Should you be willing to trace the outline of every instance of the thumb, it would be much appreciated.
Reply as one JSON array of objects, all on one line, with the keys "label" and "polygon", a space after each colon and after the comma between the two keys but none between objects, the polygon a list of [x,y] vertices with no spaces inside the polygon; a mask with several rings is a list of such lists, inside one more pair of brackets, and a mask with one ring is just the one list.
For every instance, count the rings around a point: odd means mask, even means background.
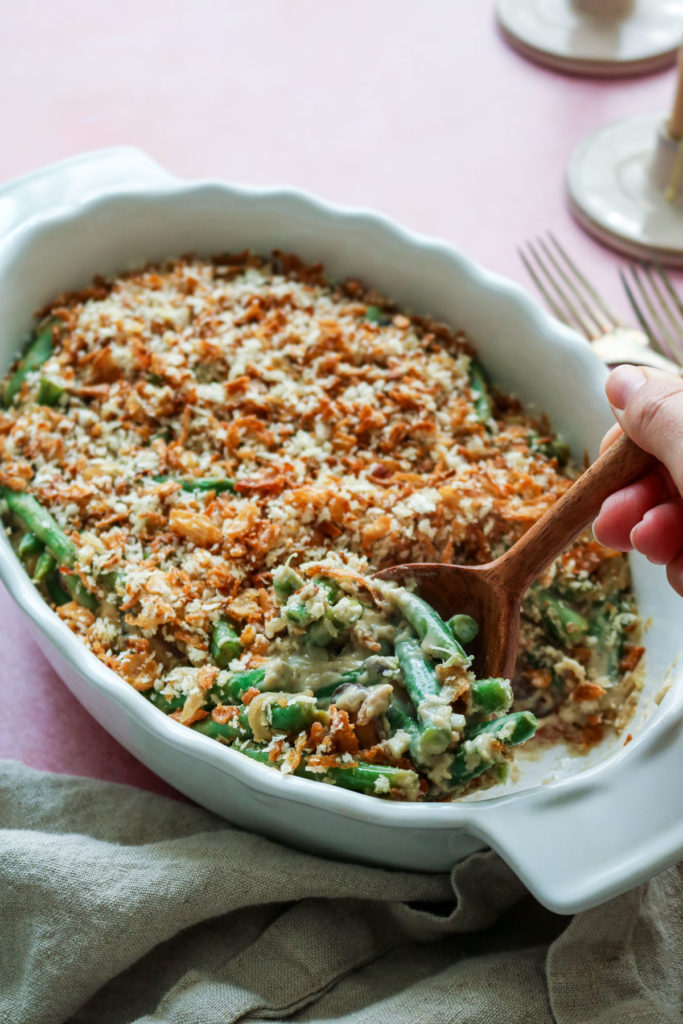
[{"label": "thumb", "polygon": [[679,494],[683,495],[683,380],[666,372],[649,368],[626,365],[615,368],[606,381],[606,393],[618,422],[633,441],[646,451],[654,455],[669,471]]}]

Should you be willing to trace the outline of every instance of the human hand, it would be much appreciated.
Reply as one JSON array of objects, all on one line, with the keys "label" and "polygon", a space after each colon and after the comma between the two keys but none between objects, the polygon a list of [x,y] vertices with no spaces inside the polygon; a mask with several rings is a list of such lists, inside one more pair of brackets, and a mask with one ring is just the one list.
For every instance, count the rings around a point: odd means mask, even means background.
[{"label": "human hand", "polygon": [[660,370],[626,365],[613,370],[606,383],[606,393],[618,422],[606,434],[601,445],[601,452],[624,430],[633,441],[660,461],[658,467],[635,483],[616,492],[604,502],[593,528],[596,539],[604,545],[623,551],[634,549],[646,556],[652,563],[667,565],[667,577],[673,589],[683,596],[683,380]]}]

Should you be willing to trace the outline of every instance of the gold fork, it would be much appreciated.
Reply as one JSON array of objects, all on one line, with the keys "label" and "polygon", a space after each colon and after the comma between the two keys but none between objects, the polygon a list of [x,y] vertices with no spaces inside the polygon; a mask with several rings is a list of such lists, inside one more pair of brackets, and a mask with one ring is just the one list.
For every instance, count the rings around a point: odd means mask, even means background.
[{"label": "gold fork", "polygon": [[[657,263],[649,264],[642,260],[638,263],[630,262],[628,266],[632,280],[632,286],[623,271],[619,270],[621,280],[632,308],[641,326],[650,340],[653,347],[662,355],[678,364],[679,368],[683,362],[683,303],[675,290],[669,277],[663,267]],[[635,291],[640,295],[641,305],[637,301]]]},{"label": "gold fork", "polygon": [[[541,237],[518,250],[523,263],[551,311],[558,319],[582,333],[599,356],[609,365],[628,363],[651,366],[679,374],[683,360],[683,306],[663,268],[656,266],[656,277],[651,267],[644,263],[638,269],[635,264],[629,264],[633,282],[633,288],[620,270],[622,280],[642,331],[623,324],[579,269],[552,233],[548,232],[547,240]],[[635,297],[636,290],[640,297],[640,306]],[[649,321],[643,311],[644,307],[649,312]],[[644,278],[648,283],[648,289],[643,287]]]}]

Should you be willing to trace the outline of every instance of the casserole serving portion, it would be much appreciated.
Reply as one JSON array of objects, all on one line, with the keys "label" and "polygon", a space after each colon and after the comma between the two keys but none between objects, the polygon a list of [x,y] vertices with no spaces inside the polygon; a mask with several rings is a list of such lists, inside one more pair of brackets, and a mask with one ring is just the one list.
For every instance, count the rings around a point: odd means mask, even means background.
[{"label": "casserole serving portion", "polygon": [[414,593],[367,577],[395,561],[487,562],[503,553],[568,487],[568,447],[510,396],[495,392],[464,336],[425,317],[398,312],[354,278],[331,286],[320,267],[277,252],[269,262],[248,252],[210,259],[186,258],[146,267],[59,297],[46,310],[31,342],[4,380],[0,437],[0,498],[14,548],[51,606],[102,662],[174,720],[282,771],[391,799],[444,799],[507,780],[512,748],[530,739],[566,741],[583,752],[628,719],[637,693],[636,670],[642,658],[626,560],[586,536],[571,546],[530,591],[524,608],[522,653],[511,690],[510,680],[474,678],[466,648],[479,630],[464,604],[446,623]]}]

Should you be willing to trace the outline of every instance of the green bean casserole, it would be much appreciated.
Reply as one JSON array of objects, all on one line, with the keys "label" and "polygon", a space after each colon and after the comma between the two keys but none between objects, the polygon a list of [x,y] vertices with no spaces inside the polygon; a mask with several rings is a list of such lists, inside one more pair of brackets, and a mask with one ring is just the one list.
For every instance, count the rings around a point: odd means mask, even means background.
[{"label": "green bean casserole", "polygon": [[524,600],[518,662],[513,680],[475,678],[468,649],[479,627],[462,607],[446,622],[411,589],[371,578],[377,569],[408,560],[482,563],[499,556],[547,510],[575,476],[567,445],[509,395],[495,391],[464,334],[424,317],[405,314],[355,280],[330,285],[321,268],[276,251],[268,261],[248,253],[205,260],[190,256],[95,282],[84,291],[62,295],[38,315],[34,336],[3,381],[0,421],[0,512],[17,555],[51,607],[103,663],[180,726],[218,740],[280,771],[391,799],[444,800],[506,780],[514,746],[561,742],[585,751],[628,720],[638,688],[639,628],[625,558],[583,534],[536,582]]}]

